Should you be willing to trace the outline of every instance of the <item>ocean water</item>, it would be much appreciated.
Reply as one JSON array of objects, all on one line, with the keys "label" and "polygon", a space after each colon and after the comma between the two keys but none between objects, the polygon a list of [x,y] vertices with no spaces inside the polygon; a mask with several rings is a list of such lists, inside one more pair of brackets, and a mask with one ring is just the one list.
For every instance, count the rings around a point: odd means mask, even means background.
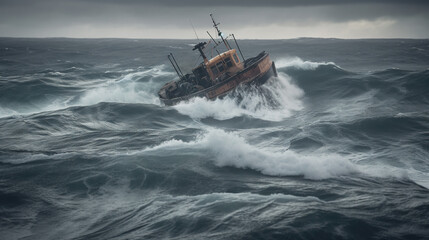
[{"label": "ocean water", "polygon": [[191,51],[193,40],[83,39],[32,39],[0,38],[0,239],[11,239],[429,239],[429,40],[383,39],[363,40],[314,39],[268,40],[240,40],[245,57],[251,57],[265,49],[276,63],[279,75],[261,87],[242,86],[224,98],[211,101],[199,98],[171,107],[161,106],[156,90],[176,76],[166,57],[169,52],[174,53],[183,71],[187,71],[200,61],[196,52]]}]

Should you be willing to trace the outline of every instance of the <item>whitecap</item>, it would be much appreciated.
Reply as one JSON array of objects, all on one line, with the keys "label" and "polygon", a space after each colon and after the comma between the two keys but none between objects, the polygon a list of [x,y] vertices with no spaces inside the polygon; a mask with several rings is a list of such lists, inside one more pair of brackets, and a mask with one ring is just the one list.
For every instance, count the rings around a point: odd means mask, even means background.
[{"label": "whitecap", "polygon": [[291,150],[281,151],[267,147],[262,147],[249,144],[244,138],[233,132],[228,132],[218,129],[209,129],[206,133],[198,137],[195,141],[187,142],[173,139],[162,143],[160,145],[145,149],[143,152],[160,151],[170,151],[177,152],[177,150],[187,148],[208,150],[213,156],[214,164],[220,167],[230,166],[238,168],[251,169],[261,172],[262,174],[274,176],[304,176],[305,178],[317,180],[342,176],[358,172],[358,168],[354,164],[344,157],[334,154],[327,154],[307,155],[295,152]]},{"label": "whitecap", "polygon": [[341,68],[332,62],[319,62],[305,61],[298,57],[290,57],[288,58],[282,58],[275,60],[276,67],[279,69],[282,68],[288,68],[290,67],[303,70],[314,70],[323,65],[332,65],[338,68]]},{"label": "whitecap", "polygon": [[231,94],[222,99],[208,100],[204,98],[194,98],[187,102],[182,102],[173,107],[182,114],[187,115],[195,119],[200,119],[210,117],[220,120],[229,119],[245,115],[265,120],[274,121],[280,121],[291,116],[292,112],[300,110],[303,108],[302,98],[304,93],[299,87],[293,84],[289,76],[283,73],[279,73],[279,77],[271,79],[270,83],[261,86],[261,89],[239,89],[234,93],[238,93],[242,98],[239,102],[237,98]]}]

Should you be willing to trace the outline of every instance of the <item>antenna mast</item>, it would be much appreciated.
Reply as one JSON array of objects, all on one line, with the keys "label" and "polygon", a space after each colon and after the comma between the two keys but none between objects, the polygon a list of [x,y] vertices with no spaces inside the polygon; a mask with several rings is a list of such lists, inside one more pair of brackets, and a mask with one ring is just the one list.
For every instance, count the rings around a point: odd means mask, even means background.
[{"label": "antenna mast", "polygon": [[231,49],[229,45],[225,39],[223,38],[222,33],[218,28],[217,26],[221,23],[216,23],[213,17],[213,14],[210,14],[213,24],[213,28],[214,26],[217,31],[219,37],[220,35],[220,37],[228,50],[230,50]]},{"label": "antenna mast", "polygon": [[189,21],[192,27],[196,37],[199,42],[199,38],[193,24],[192,23],[190,19]]},{"label": "antenna mast", "polygon": [[180,79],[182,79],[184,77],[182,72],[175,59],[172,53],[171,52],[168,56],[168,58],[176,72]]},{"label": "antenna mast", "polygon": [[197,44],[197,46],[196,44],[192,50],[197,50],[199,51],[201,56],[203,57],[204,61],[204,63],[208,63],[208,60],[203,51],[204,48],[207,43],[205,42],[201,42]]}]

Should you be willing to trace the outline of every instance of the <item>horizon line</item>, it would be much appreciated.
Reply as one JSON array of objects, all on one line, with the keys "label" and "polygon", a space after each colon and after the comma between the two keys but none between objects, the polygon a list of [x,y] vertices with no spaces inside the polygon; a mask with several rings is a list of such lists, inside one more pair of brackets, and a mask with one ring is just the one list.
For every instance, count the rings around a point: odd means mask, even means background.
[{"label": "horizon line", "polygon": [[[143,38],[121,37],[23,37],[11,36],[13,37],[7,36],[0,36],[0,38],[21,39],[84,39],[88,40],[107,39],[118,39],[129,40],[210,40],[210,38],[202,38],[198,39],[192,38]],[[407,38],[403,37],[391,38],[347,38],[325,37],[297,37],[293,38],[237,38],[237,40],[290,40],[309,39],[340,40],[395,40],[393,39],[399,40],[403,39],[404,40],[429,40],[429,38]]]}]

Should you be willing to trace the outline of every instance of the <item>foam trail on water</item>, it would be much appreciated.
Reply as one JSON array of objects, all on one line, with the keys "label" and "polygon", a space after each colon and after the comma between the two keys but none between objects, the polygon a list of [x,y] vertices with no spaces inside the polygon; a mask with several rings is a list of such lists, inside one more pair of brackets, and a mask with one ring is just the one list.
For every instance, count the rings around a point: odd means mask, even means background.
[{"label": "foam trail on water", "polygon": [[[301,99],[303,95],[303,91],[298,87],[292,83],[290,77],[283,73],[279,73],[279,77],[272,78],[270,82],[262,86],[258,89],[251,88],[245,89],[238,89],[232,94],[230,94],[222,99],[210,100],[203,98],[194,98],[187,102],[180,103],[173,107],[181,113],[196,119],[211,117],[220,120],[229,119],[245,115],[265,120],[274,121],[279,121],[290,116],[292,111],[302,110],[303,106]],[[235,95],[240,95],[239,101]]]},{"label": "foam trail on water", "polygon": [[[409,180],[414,182],[419,185],[429,189],[429,173],[425,167],[421,167],[421,168],[417,170],[412,167],[405,167],[407,168],[402,167],[394,166],[384,163],[368,163],[364,164],[359,164],[358,166],[360,171],[368,175],[373,177],[392,178]],[[373,158],[373,155],[369,156],[363,156],[366,158]]]},{"label": "foam trail on water", "polygon": [[253,146],[246,142],[244,138],[232,132],[228,132],[218,129],[209,129],[207,133],[198,137],[195,141],[187,142],[173,139],[160,144],[160,145],[144,150],[144,152],[161,150],[164,154],[166,150],[175,150],[186,148],[207,150],[213,154],[215,164],[220,167],[227,166],[231,166],[239,168],[248,168],[253,169],[267,175],[278,176],[294,176],[301,175],[309,179],[325,179],[350,174],[358,171],[357,167],[350,161],[340,156],[334,154],[316,155],[303,155],[290,150],[284,152],[264,147]]},{"label": "foam trail on water", "polygon": [[[174,72],[169,72],[165,71],[165,65],[158,65],[142,71],[133,72],[133,69],[128,69],[121,72],[129,73],[117,80],[117,82],[130,81],[135,81],[143,77],[149,76],[152,78],[160,77],[165,76],[175,76]],[[138,70],[139,70],[143,67],[139,67]]]}]

